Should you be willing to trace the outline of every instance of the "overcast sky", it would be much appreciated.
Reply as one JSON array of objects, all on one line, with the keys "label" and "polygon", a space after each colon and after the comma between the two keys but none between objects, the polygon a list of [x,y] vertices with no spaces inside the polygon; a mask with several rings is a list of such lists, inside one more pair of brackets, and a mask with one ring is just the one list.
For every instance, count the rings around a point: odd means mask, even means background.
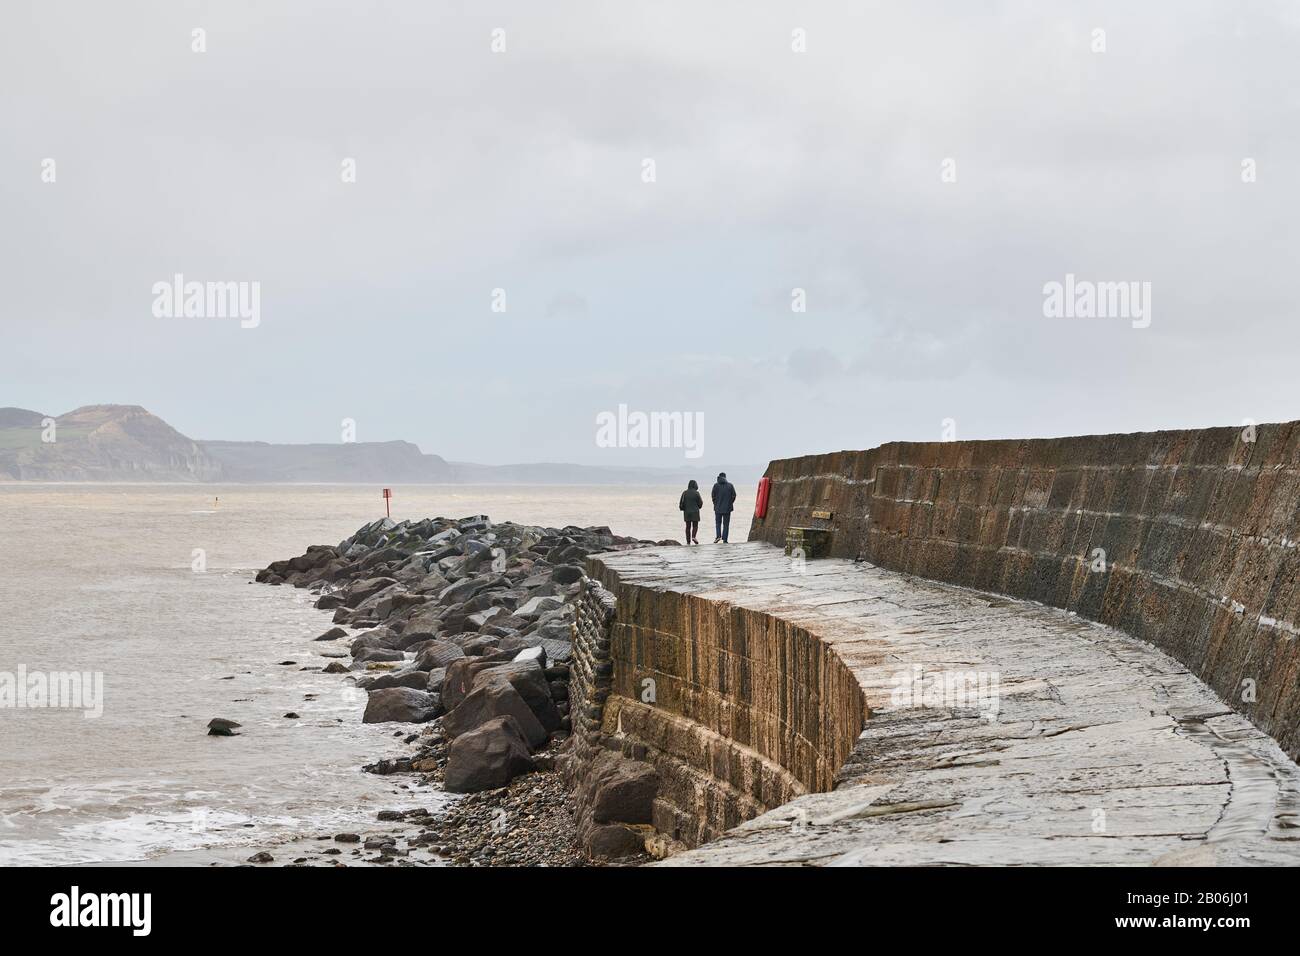
[{"label": "overcast sky", "polygon": [[[958,438],[1045,436],[1300,418],[1297,378],[1300,161],[1300,6],[1285,2],[953,3],[268,2],[5,2],[0,39],[0,403],[55,413],[99,402],[142,404],[193,438],[339,441],[341,419],[355,419],[358,440],[408,439],[453,460],[683,464],[683,452],[597,447],[596,415],[617,409],[702,413],[705,463],[723,466],[904,439],[937,440],[951,418]],[[260,282],[260,325],[243,329],[237,319],[155,317],[152,285],[179,272],[188,280]],[[1082,280],[1151,283],[1150,319],[1045,317],[1043,286],[1070,273]],[[807,312],[792,311],[793,289],[805,289]],[[493,289],[505,289],[506,312],[492,311]],[[206,31],[206,52],[193,52],[195,28]],[[343,182],[345,159],[356,160],[356,182]],[[505,52],[492,52],[494,29],[504,30]]]}]

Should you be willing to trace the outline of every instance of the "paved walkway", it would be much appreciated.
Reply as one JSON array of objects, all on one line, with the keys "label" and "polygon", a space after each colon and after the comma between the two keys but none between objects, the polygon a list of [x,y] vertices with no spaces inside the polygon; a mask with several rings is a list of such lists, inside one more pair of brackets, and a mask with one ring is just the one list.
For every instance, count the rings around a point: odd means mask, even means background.
[{"label": "paved walkway", "polygon": [[[698,594],[790,618],[823,637],[858,676],[872,714],[834,792],[807,795],[742,825],[709,845],[677,855],[661,865],[1300,864],[1300,769],[1273,743],[1170,657],[1115,630],[1043,606],[953,587],[839,559],[812,560],[799,575],[779,549],[761,543],[653,549],[601,557],[625,582]],[[958,683],[936,697],[936,679],[972,675],[964,700]]]}]

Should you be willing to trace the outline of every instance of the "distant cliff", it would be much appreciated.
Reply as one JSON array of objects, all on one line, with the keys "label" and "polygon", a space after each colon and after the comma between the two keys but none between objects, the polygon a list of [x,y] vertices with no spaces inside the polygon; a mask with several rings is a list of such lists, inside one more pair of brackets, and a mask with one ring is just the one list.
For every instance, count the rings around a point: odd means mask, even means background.
[{"label": "distant cliff", "polygon": [[57,417],[19,408],[0,408],[0,479],[59,481],[208,481],[221,479],[221,467],[194,442],[139,406],[125,405],[89,405]]},{"label": "distant cliff", "polygon": [[441,457],[422,453],[418,446],[404,441],[326,444],[273,444],[262,442],[200,441],[198,445],[206,455],[219,464],[224,480],[239,482],[360,482],[437,483],[451,480],[451,469]]},{"label": "distant cliff", "polygon": [[[23,408],[0,408],[0,480],[63,481],[172,481],[266,483],[287,482],[387,483],[651,484],[684,484],[689,477],[705,483],[713,477],[707,468],[669,469],[542,463],[493,466],[447,461],[405,441],[310,444],[192,440],[138,405],[92,405],[56,417]],[[738,469],[742,481],[748,469]]]}]

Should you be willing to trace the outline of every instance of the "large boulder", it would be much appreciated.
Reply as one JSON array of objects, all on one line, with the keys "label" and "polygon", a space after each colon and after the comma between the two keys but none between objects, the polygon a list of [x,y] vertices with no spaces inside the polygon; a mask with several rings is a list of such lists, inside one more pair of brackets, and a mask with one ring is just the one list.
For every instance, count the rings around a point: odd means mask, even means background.
[{"label": "large boulder", "polygon": [[433,719],[437,714],[439,703],[436,695],[410,687],[393,687],[370,691],[363,719],[363,723],[398,722],[420,723]]},{"label": "large boulder", "polygon": [[505,716],[513,717],[531,749],[535,749],[545,744],[548,734],[527,703],[507,680],[495,680],[479,685],[455,707],[444,716],[442,725],[444,733],[453,739],[476,728],[493,719]]},{"label": "large boulder", "polygon": [[443,686],[444,703],[448,710],[454,709],[471,691],[475,676],[483,669],[499,665],[505,661],[493,660],[489,657],[464,657],[452,661],[446,668],[446,675]]},{"label": "large boulder", "polygon": [[380,647],[365,647],[354,654],[354,663],[387,662],[397,662],[405,660],[404,652],[394,650],[390,650]]},{"label": "large boulder", "polygon": [[546,595],[533,597],[514,610],[515,616],[523,618],[534,618],[545,612],[559,608],[562,602],[554,597]]},{"label": "large boulder", "polygon": [[449,585],[440,591],[437,596],[437,601],[442,604],[449,605],[462,603],[488,587],[490,579],[484,576],[466,578]]},{"label": "large boulder", "polygon": [[580,566],[568,564],[562,564],[553,570],[551,580],[557,583],[566,585],[574,583],[581,579],[583,572]]},{"label": "large boulder", "polygon": [[611,752],[609,761],[598,758],[592,772],[596,780],[589,804],[592,819],[599,824],[611,823],[648,824],[652,822],[653,804],[659,788],[658,774],[652,765],[640,761],[621,758]]},{"label": "large boulder", "polygon": [[438,571],[431,571],[423,576],[411,586],[413,591],[417,593],[423,593],[436,592],[440,591],[448,586],[448,581]]},{"label": "large boulder", "polygon": [[459,646],[448,641],[434,640],[425,644],[414,662],[414,669],[422,671],[430,671],[435,669],[448,667],[453,662],[466,656],[465,651]]},{"label": "large boulder", "polygon": [[410,650],[418,652],[422,647],[418,648],[414,646],[433,641],[437,638],[437,632],[419,628],[413,628],[408,624],[394,644],[394,649],[406,651]]},{"label": "large boulder", "polygon": [[428,675],[425,671],[409,670],[402,670],[359,679],[356,683],[357,688],[368,690],[377,690],[395,687],[407,687],[422,690],[428,689]]},{"label": "large boulder", "polygon": [[385,626],[366,631],[354,637],[349,646],[351,653],[355,655],[367,648],[379,648],[393,650],[398,650],[401,637],[389,627]]},{"label": "large boulder", "polygon": [[345,603],[347,607],[355,608],[375,594],[386,589],[396,583],[392,577],[378,577],[359,580],[353,584],[349,590]]},{"label": "large boulder", "polygon": [[559,728],[560,718],[550,692],[549,683],[539,660],[516,660],[482,671],[475,675],[472,688],[476,689],[492,681],[507,681],[524,700],[545,731],[549,733]]},{"label": "large boulder", "polygon": [[444,784],[447,791],[463,793],[499,788],[506,785],[515,777],[534,769],[526,741],[517,724],[511,716],[501,716],[488,721],[476,728],[457,737],[449,747],[447,762],[444,769]]}]

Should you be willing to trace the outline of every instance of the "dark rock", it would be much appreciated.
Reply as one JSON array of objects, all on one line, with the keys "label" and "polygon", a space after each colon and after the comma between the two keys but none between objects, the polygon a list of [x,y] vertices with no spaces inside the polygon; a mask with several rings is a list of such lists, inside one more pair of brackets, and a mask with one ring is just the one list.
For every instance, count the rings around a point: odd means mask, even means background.
[{"label": "dark rock", "polygon": [[515,720],[518,728],[532,750],[546,743],[547,733],[525,700],[509,681],[502,679],[480,684],[453,709],[444,716],[442,724],[444,733],[454,739],[498,717],[509,716]]},{"label": "dark rock", "polygon": [[356,686],[361,689],[368,690],[379,690],[396,687],[405,687],[423,690],[428,686],[427,673],[422,671],[408,670],[402,670],[370,677],[363,678],[357,681]]},{"label": "dark rock", "polygon": [[314,639],[317,641],[332,641],[347,637],[347,631],[340,627],[334,627]]},{"label": "dark rock", "polygon": [[465,657],[467,652],[457,645],[448,641],[435,640],[424,646],[417,657],[413,665],[416,670],[427,671],[448,667],[453,661]]},{"label": "dark rock", "polygon": [[439,703],[435,696],[427,692],[408,687],[394,687],[375,690],[370,692],[363,718],[363,723],[394,722],[423,722],[433,719],[436,715]]},{"label": "dark rock", "polygon": [[437,598],[438,602],[447,605],[462,603],[488,587],[489,582],[486,577],[473,577],[464,579],[448,586],[438,593]]},{"label": "dark rock", "polygon": [[219,736],[236,736],[235,729],[241,727],[239,723],[234,721],[222,718],[214,718],[208,722],[208,735]]},{"label": "dark rock", "polygon": [[497,639],[484,636],[480,636],[466,641],[462,647],[465,654],[469,656],[480,656],[494,652],[498,649],[498,643]]},{"label": "dark rock", "polygon": [[593,825],[585,834],[583,840],[584,847],[591,857],[599,859],[615,859],[634,855],[644,852],[645,842],[645,834],[620,824]]},{"label": "dark rock", "polygon": [[583,575],[582,568],[576,565],[560,565],[553,570],[551,577],[554,582],[561,584],[571,584],[580,580]]},{"label": "dark rock", "polygon": [[411,758],[384,758],[374,763],[362,766],[364,772],[380,775],[411,772],[413,768]]},{"label": "dark rock", "polygon": [[548,733],[557,729],[560,723],[560,718],[551,695],[550,688],[542,669],[536,661],[526,660],[511,662],[477,673],[471,686],[475,690],[491,681],[503,680],[509,683],[524,700],[543,729]]},{"label": "dark rock", "polygon": [[652,820],[653,803],[658,791],[659,781],[657,772],[650,764],[620,758],[612,754],[616,758],[601,767],[604,755],[597,759],[593,771],[598,777],[590,803],[592,819],[598,823],[613,823],[649,824]]},{"label": "dark rock", "polygon": [[480,670],[503,663],[479,657],[468,657],[455,660],[446,667],[446,674],[442,687],[444,705],[450,711],[459,705],[472,688],[474,678]]},{"label": "dark rock", "polygon": [[323,672],[332,674],[339,673],[348,673],[350,669],[338,660],[332,662],[323,668]]},{"label": "dark rock", "polygon": [[345,603],[346,607],[355,608],[370,597],[396,583],[395,579],[388,577],[378,577],[357,581],[349,589]]},{"label": "dark rock", "polygon": [[402,651],[390,650],[379,647],[366,647],[354,656],[354,663],[385,662],[398,662],[406,660]]},{"label": "dark rock", "polygon": [[416,645],[423,645],[438,639],[437,632],[421,627],[412,627],[408,626],[402,630],[401,634],[397,637],[394,649],[406,651],[416,651],[424,648]]},{"label": "dark rock", "polygon": [[247,862],[259,864],[266,863],[270,863],[274,861],[274,857],[268,851],[260,851],[247,859]]},{"label": "dark rock", "polygon": [[444,773],[444,785],[448,791],[462,793],[475,792],[505,786],[513,778],[532,769],[533,764],[526,741],[514,718],[508,715],[496,717],[457,737],[451,744]]}]

